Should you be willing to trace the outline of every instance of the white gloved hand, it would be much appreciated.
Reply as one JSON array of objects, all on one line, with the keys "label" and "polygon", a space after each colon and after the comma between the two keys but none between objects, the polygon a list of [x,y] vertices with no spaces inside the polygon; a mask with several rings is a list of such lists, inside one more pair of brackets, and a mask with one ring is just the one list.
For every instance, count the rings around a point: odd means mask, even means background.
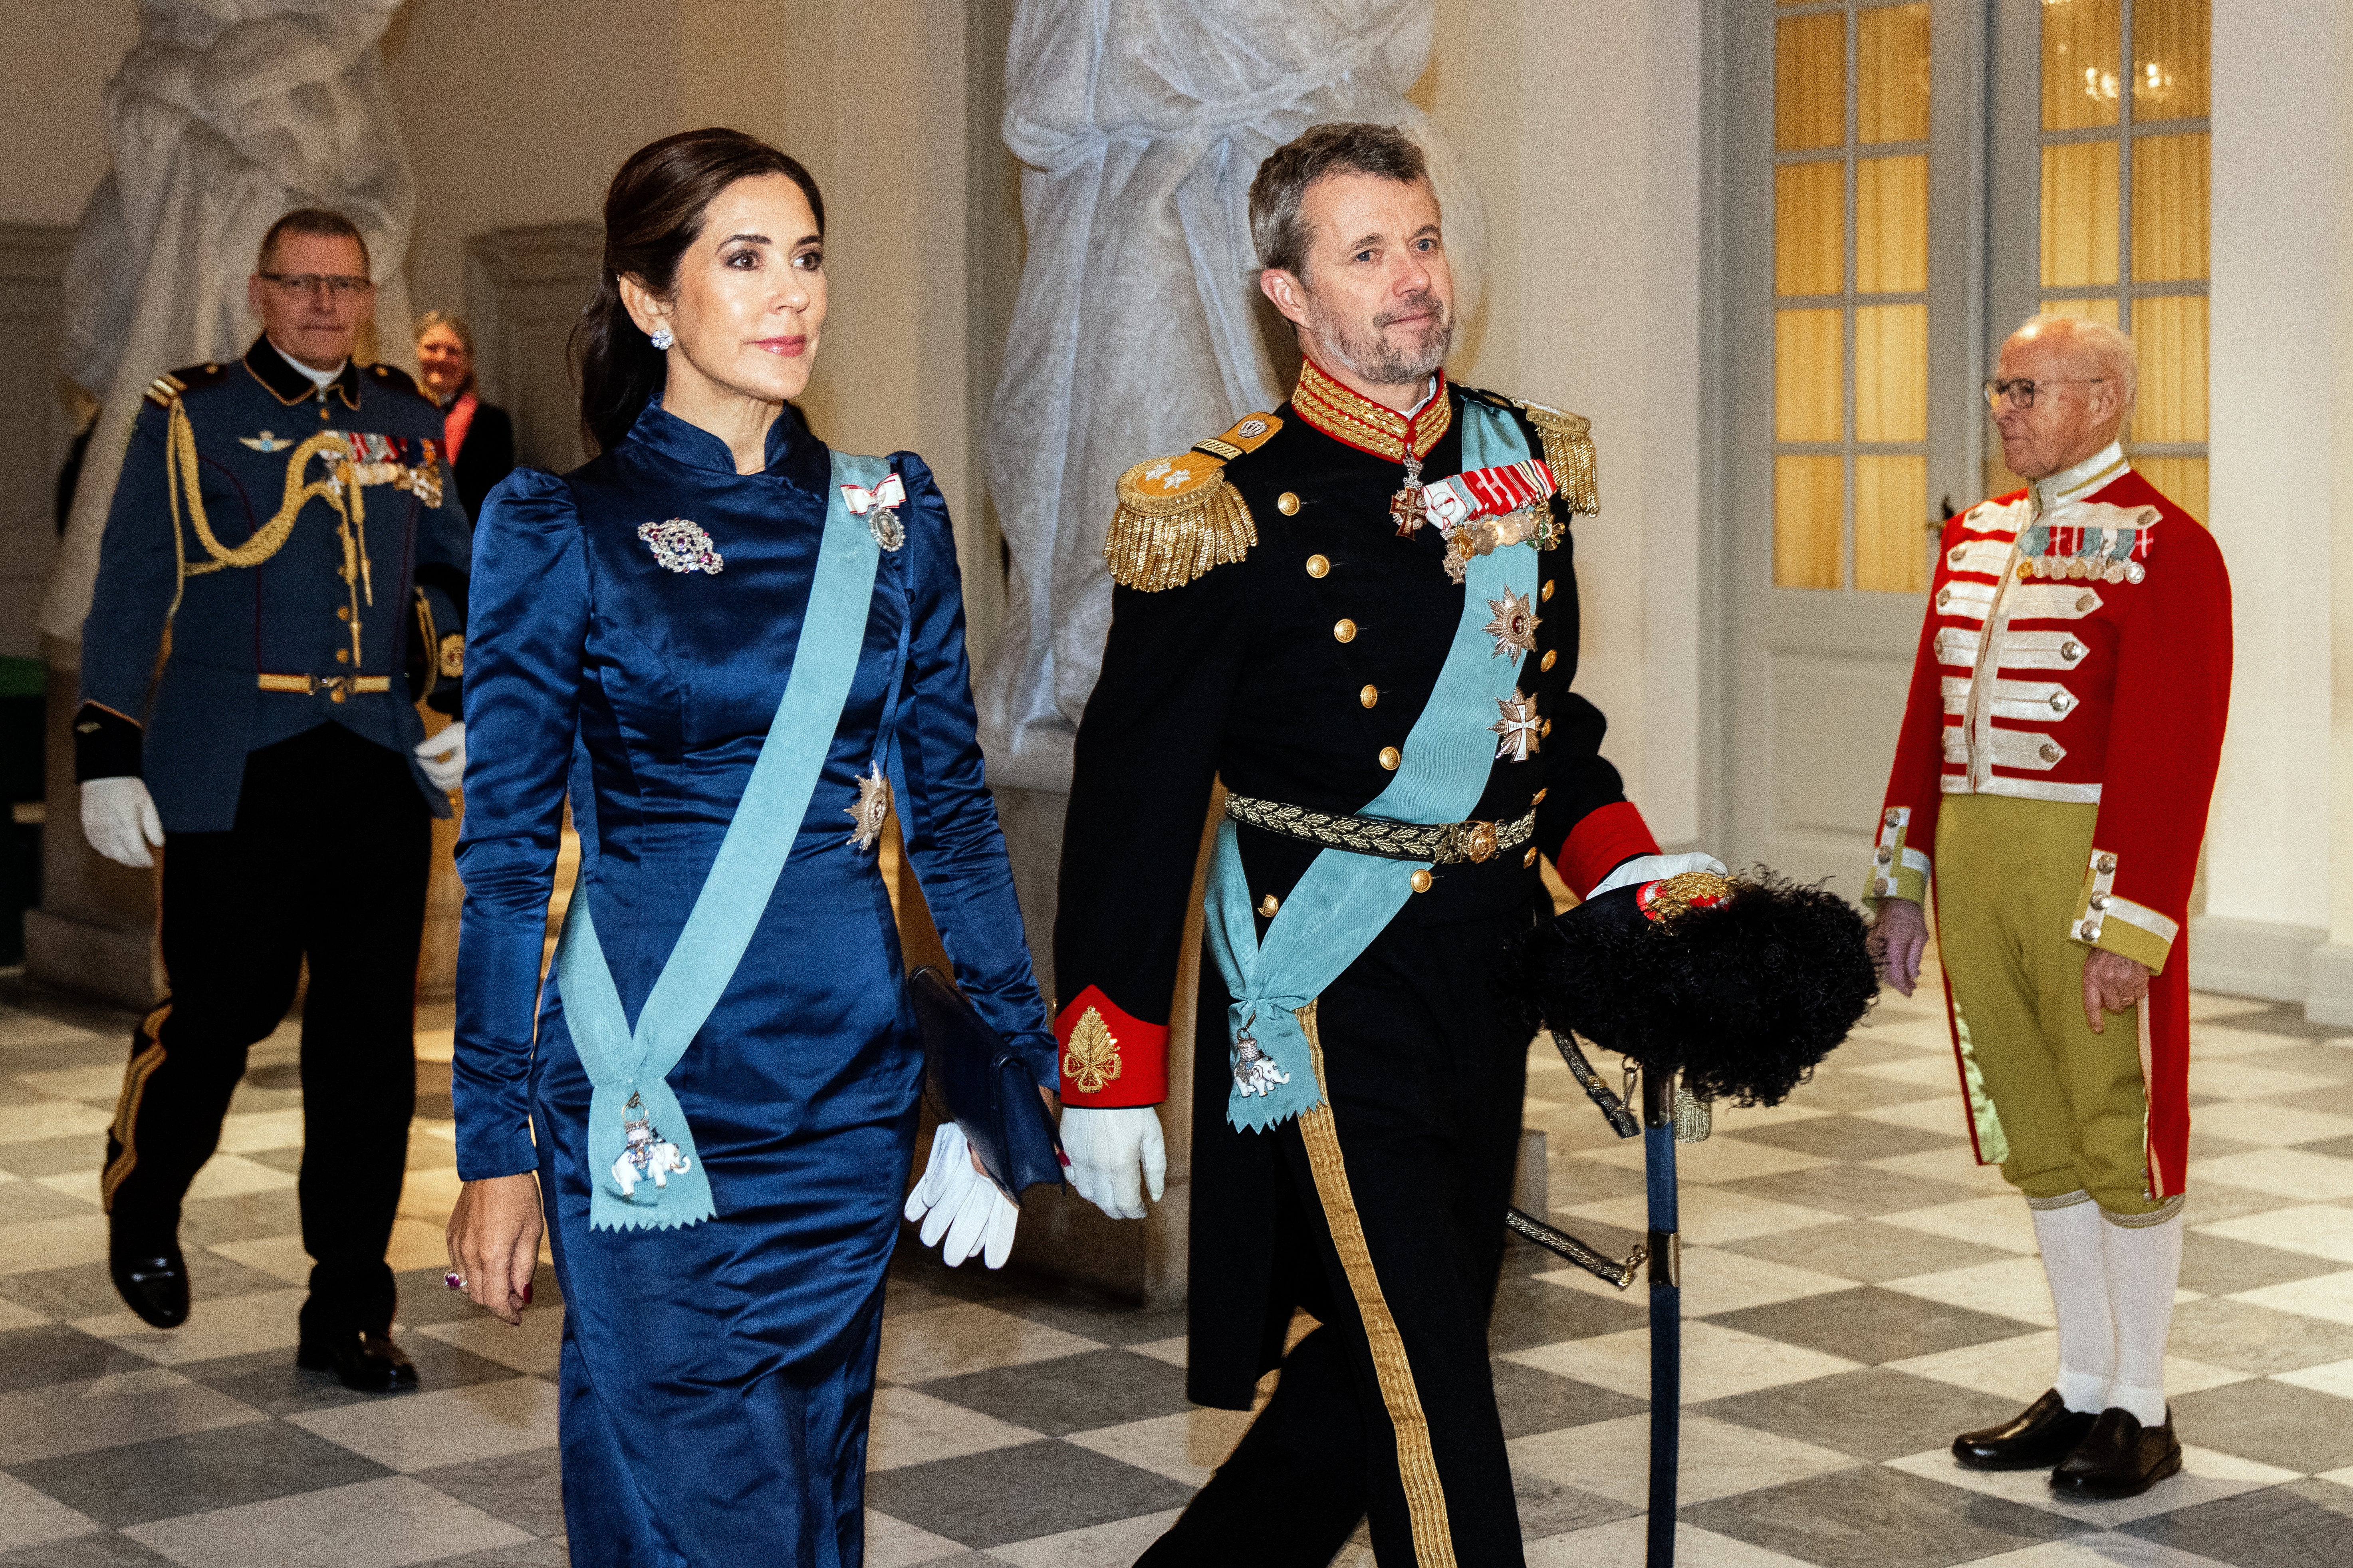
[{"label": "white gloved hand", "polygon": [[81,821],[86,839],[97,853],[116,863],[139,869],[154,865],[149,846],[161,847],[165,840],[152,797],[142,779],[133,775],[89,779],[80,785]]},{"label": "white gloved hand", "polygon": [[1070,1161],[1069,1181],[1080,1194],[1113,1218],[1140,1219],[1145,1216],[1145,1190],[1155,1202],[1163,1197],[1166,1163],[1162,1132],[1155,1112],[1149,1107],[1065,1107],[1060,1125],[1062,1145]]},{"label": "white gloved hand", "polygon": [[1722,875],[1728,874],[1724,863],[1705,853],[1638,856],[1617,867],[1585,896],[1588,900],[1621,887],[1647,883],[1693,872],[1704,872]]},{"label": "white gloved hand", "polygon": [[920,1222],[920,1242],[926,1247],[940,1244],[942,1261],[954,1267],[978,1253],[989,1269],[1002,1268],[1008,1256],[1020,1211],[976,1165],[960,1128],[950,1120],[938,1125],[924,1172],[909,1195],[902,1213],[909,1222]]},{"label": "white gloved hand", "polygon": [[466,765],[465,724],[460,720],[455,721],[413,747],[422,768],[431,785],[445,791],[453,791],[460,788]]}]

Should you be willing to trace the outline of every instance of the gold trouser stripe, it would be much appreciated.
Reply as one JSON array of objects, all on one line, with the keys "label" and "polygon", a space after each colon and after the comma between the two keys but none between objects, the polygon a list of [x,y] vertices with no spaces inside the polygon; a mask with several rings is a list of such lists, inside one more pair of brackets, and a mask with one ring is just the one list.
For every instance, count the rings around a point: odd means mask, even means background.
[{"label": "gold trouser stripe", "polygon": [[1384,1403],[1395,1432],[1398,1467],[1408,1506],[1418,1568],[1455,1568],[1448,1507],[1436,1465],[1428,1423],[1400,1334],[1379,1282],[1346,1174],[1324,1075],[1314,1001],[1298,1012],[1311,1051],[1323,1103],[1300,1117],[1301,1130],[1322,1207],[1366,1332]]},{"label": "gold trouser stripe", "polygon": [[149,1044],[134,1054],[128,1067],[111,1131],[121,1150],[101,1175],[102,1210],[110,1213],[116,1190],[137,1166],[135,1126],[147,1081],[163,1064],[166,1054],[159,1038],[161,1028],[173,1008],[168,1000],[149,1013],[139,1027]]}]

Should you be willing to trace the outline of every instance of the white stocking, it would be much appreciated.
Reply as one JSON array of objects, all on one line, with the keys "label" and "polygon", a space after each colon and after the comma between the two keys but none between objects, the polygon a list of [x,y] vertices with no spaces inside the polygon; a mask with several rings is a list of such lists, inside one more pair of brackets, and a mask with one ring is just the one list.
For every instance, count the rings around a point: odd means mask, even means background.
[{"label": "white stocking", "polygon": [[2107,1274],[2104,1266],[2104,1226],[2099,1207],[2085,1195],[2083,1201],[2060,1208],[2032,1208],[2032,1219],[2057,1319],[2060,1367],[2054,1386],[2070,1411],[2096,1414],[2106,1407],[2116,1361],[2116,1334],[2112,1319]]},{"label": "white stocking", "polygon": [[2116,1348],[2114,1377],[2105,1400],[2109,1407],[2125,1409],[2148,1428],[2163,1425],[2168,1412],[2163,1384],[2165,1357],[2183,1255],[2183,1216],[2178,1208],[2159,1224],[2138,1225],[2117,1224],[2112,1215],[2102,1226],[2104,1264],[2109,1306],[2115,1326]]}]

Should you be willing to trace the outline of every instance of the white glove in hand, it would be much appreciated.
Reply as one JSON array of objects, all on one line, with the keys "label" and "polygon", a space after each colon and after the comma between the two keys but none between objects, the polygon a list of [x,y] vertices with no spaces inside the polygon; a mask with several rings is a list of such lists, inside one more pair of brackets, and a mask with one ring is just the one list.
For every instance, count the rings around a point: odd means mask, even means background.
[{"label": "white glove in hand", "polygon": [[81,821],[86,839],[96,852],[115,863],[140,869],[154,865],[149,846],[161,847],[165,840],[152,798],[142,779],[133,775],[89,779],[80,785]]},{"label": "white glove in hand", "polygon": [[422,769],[432,786],[445,791],[453,791],[460,788],[466,765],[465,726],[462,721],[454,721],[414,747]]},{"label": "white glove in hand", "polygon": [[966,1139],[954,1121],[938,1125],[924,1172],[911,1192],[902,1213],[909,1222],[920,1222],[920,1242],[926,1247],[940,1244],[942,1260],[955,1267],[976,1253],[982,1255],[987,1268],[1001,1268],[1008,1257],[1020,1210],[974,1163]]},{"label": "white glove in hand", "polygon": [[1162,1129],[1151,1107],[1065,1107],[1059,1128],[1064,1150],[1070,1160],[1069,1181],[1081,1195],[1113,1218],[1141,1219],[1147,1215],[1143,1194],[1146,1187],[1155,1202],[1163,1197],[1166,1165]]},{"label": "white glove in hand", "polygon": [[1715,858],[1703,853],[1640,856],[1620,864],[1586,896],[1588,900],[1616,889],[1694,872],[1704,872],[1721,875],[1726,874],[1726,866]]}]

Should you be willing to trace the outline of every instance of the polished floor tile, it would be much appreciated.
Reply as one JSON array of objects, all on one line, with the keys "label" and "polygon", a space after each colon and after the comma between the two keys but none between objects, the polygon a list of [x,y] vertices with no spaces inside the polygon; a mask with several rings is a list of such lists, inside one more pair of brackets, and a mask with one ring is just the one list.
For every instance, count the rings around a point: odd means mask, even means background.
[{"label": "polished floor tile", "polygon": [[2074,1523],[2024,1505],[1984,1498],[1885,1466],[1861,1466],[1691,1508],[1684,1516],[1699,1526],[1827,1568],[1884,1568],[1892,1563],[1941,1568],[2082,1532]]},{"label": "polished floor tile", "polygon": [[1067,1435],[1067,1442],[1197,1489],[1206,1483],[1212,1472],[1224,1462],[1250,1424],[1251,1413],[1194,1407],[1180,1412]]},{"label": "polished floor tile", "polygon": [[537,1378],[519,1377],[453,1389],[422,1389],[287,1417],[287,1421],[398,1472],[412,1472],[554,1446],[556,1441],[557,1391],[552,1383]]},{"label": "polished floor tile", "polygon": [[[1859,1462],[1851,1455],[1687,1411],[1681,1432],[1681,1498],[1686,1505],[1775,1486],[1852,1467]],[[1648,1425],[1646,1416],[1630,1417],[1517,1440],[1510,1445],[1514,1472],[1532,1474],[1638,1507],[1647,1500],[1649,1482]]]},{"label": "polished floor tile", "polygon": [[2046,1470],[1986,1471],[1962,1468],[1943,1447],[1892,1461],[1889,1467],[1968,1491],[2052,1513],[2084,1525],[2116,1530],[2138,1520],[2295,1478],[2296,1472],[2201,1447],[2194,1442],[2185,1441],[2182,1470],[2137,1498],[2108,1500],[2076,1499],[2061,1497],[2051,1489]]},{"label": "polished floor tile", "polygon": [[1044,1435],[907,1387],[883,1387],[874,1393],[868,1463],[870,1473],[878,1473],[1032,1443]]},{"label": "polished floor tile", "polygon": [[1882,1367],[1872,1368],[1781,1385],[1698,1405],[1694,1413],[1878,1463],[1917,1453],[1924,1442],[1978,1429],[2010,1419],[2020,1408],[2013,1401]]},{"label": "polished floor tile", "polygon": [[880,1375],[892,1383],[918,1383],[934,1379],[1044,1361],[1101,1348],[1096,1341],[985,1306],[965,1304],[886,1319],[881,1352]]},{"label": "polished floor tile", "polygon": [[523,1531],[407,1477],[392,1477],[130,1527],[121,1532],[185,1568],[405,1568],[465,1552],[524,1545],[532,1539]]}]

